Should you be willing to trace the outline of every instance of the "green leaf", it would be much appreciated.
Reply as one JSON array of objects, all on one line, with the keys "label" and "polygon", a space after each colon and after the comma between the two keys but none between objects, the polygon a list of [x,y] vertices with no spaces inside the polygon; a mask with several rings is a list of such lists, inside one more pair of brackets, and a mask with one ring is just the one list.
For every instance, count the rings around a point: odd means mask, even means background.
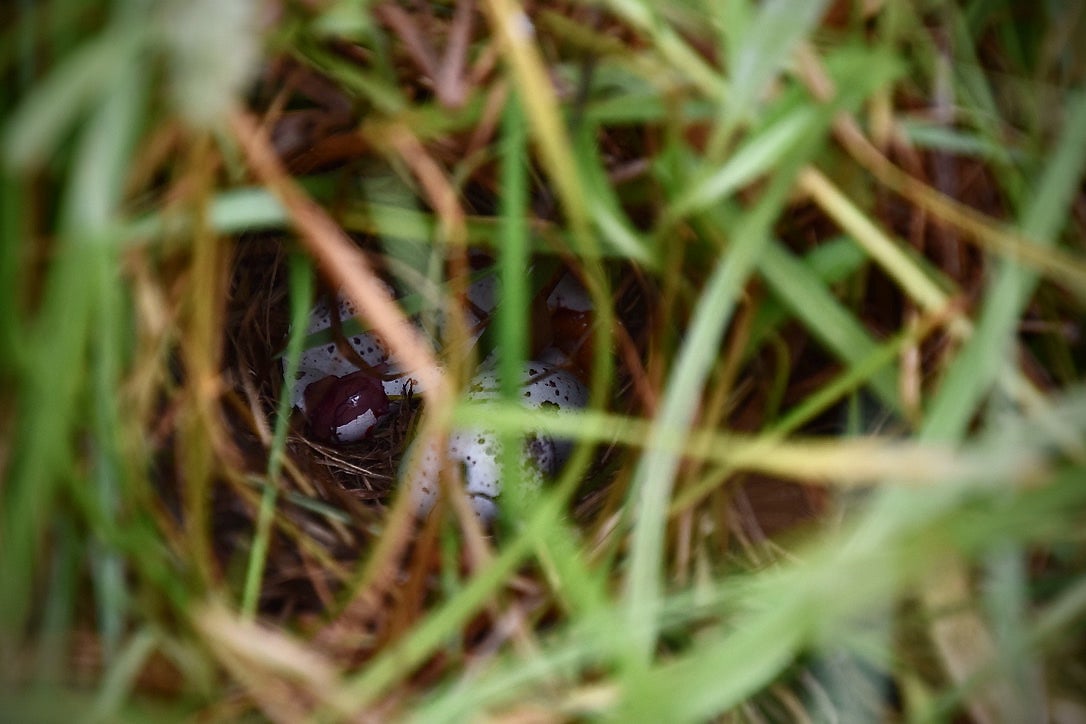
[{"label": "green leaf", "polygon": [[17,109],[4,129],[2,142],[4,162],[13,168],[27,168],[41,163],[50,156],[85,111],[112,83],[125,66],[137,62],[135,57],[143,36],[126,28],[109,30],[70,54],[64,62],[44,79]]},{"label": "green leaf", "polygon": [[813,0],[798,3],[793,0],[768,0],[762,3],[757,14],[747,27],[747,32],[741,36],[739,45],[731,52],[730,73],[732,84],[725,111],[731,117],[745,119],[780,69],[788,62],[794,49],[811,31],[822,15],[827,4],[827,0]]}]

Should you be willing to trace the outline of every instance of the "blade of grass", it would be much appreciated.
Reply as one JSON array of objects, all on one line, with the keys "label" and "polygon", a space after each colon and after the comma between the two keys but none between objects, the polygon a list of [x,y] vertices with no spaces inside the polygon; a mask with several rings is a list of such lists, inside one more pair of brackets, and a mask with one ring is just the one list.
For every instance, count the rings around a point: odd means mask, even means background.
[{"label": "blade of grass", "polygon": [[[952,365],[932,402],[921,434],[924,439],[954,440],[961,437],[980,402],[1004,367],[1020,314],[1037,284],[1037,275],[1006,259],[1001,265],[987,293],[974,333]],[[1064,132],[1051,156],[1051,160],[1022,219],[1022,231],[1043,246],[1053,245],[1059,231],[1066,222],[1068,208],[1073,194],[1079,187],[1086,162],[1086,94],[1078,94],[1068,108]]]},{"label": "blade of grass", "polygon": [[949,300],[948,296],[902,248],[892,240],[869,219],[823,174],[811,166],[800,172],[797,182],[800,188],[811,196],[842,228],[849,233],[898,284],[902,290],[928,312],[937,313],[943,310]]},{"label": "blade of grass", "polygon": [[970,157],[1007,164],[1016,159],[1021,160],[1022,153],[1014,148],[997,142],[982,134],[948,127],[920,118],[905,118],[899,122],[898,126],[912,146],[923,149],[929,149],[966,157]]},{"label": "blade of grass", "polygon": [[217,193],[210,203],[208,210],[208,223],[219,233],[230,234],[263,229],[277,229],[287,227],[288,218],[281,204],[275,196],[263,188],[239,188]]},{"label": "blade of grass", "polygon": [[394,85],[386,78],[382,78],[378,73],[365,71],[357,64],[347,62],[337,54],[317,44],[306,44],[300,48],[298,55],[301,60],[316,67],[337,81],[346,89],[372,102],[378,111],[385,115],[394,117],[406,111],[406,101],[400,89]]},{"label": "blade of grass", "polygon": [[[92,334],[95,311],[100,308],[98,278],[87,269],[108,269],[113,239],[104,233],[114,216],[120,196],[125,163],[132,145],[138,102],[131,86],[134,76],[121,70],[107,79],[117,94],[106,96],[92,124],[84,130],[60,210],[61,232],[54,263],[48,272],[39,313],[26,341],[28,363],[19,402],[21,425],[11,484],[5,488],[5,552],[15,584],[3,587],[6,599],[0,607],[12,632],[20,629],[28,611],[30,591],[35,578],[32,569],[46,521],[64,483],[68,472],[75,469],[73,435],[83,422],[79,400],[89,377],[83,361],[97,339]],[[60,80],[45,84],[27,100],[13,132],[30,134],[20,142],[41,144],[22,160],[48,155],[46,144],[58,142],[58,127],[48,126],[46,134],[20,129],[19,123],[47,122],[34,117],[50,109],[71,114],[76,110],[53,107],[71,101],[52,94],[81,92],[67,86],[71,78],[62,74]],[[114,59],[131,51],[141,36],[120,10],[115,32],[106,36],[119,47],[95,50]],[[114,564],[107,564],[99,588],[108,594],[100,613],[114,618],[120,610],[113,606],[120,585]],[[109,336],[103,343],[103,361],[115,354],[119,339]],[[99,368],[115,378],[114,361]],[[110,631],[119,628],[116,620],[104,624]],[[81,104],[94,99],[93,95],[79,98]],[[79,73],[65,65],[64,74]],[[99,443],[110,449],[109,437]],[[96,79],[94,89],[103,90]],[[107,500],[115,497],[105,490]]]},{"label": "blade of grass", "polygon": [[[1005,260],[990,285],[974,332],[955,359],[934,398],[920,432],[921,439],[958,441],[966,434],[968,425],[978,407],[1003,370],[1007,368],[1019,318],[1037,282],[1037,275],[1010,260]],[[1055,237],[1064,223],[1073,192],[1079,187],[1086,162],[1086,94],[1079,94],[1070,106],[1064,132],[1029,206],[1023,214],[1022,227],[1026,234],[1046,245],[1055,243]],[[932,632],[939,654],[956,682],[962,681],[993,657],[996,646],[984,622],[972,610],[955,618],[935,620]],[[923,590],[923,599],[929,610],[938,611],[944,603],[958,601],[969,589],[964,561],[955,561],[933,582]],[[1014,696],[1001,681],[980,689],[970,701],[973,716],[992,716],[1005,709]]]},{"label": "blade of grass", "polygon": [[693,49],[672,26],[659,16],[653,4],[642,0],[607,0],[606,5],[616,14],[647,35],[650,39],[654,48],[665,61],[678,71],[679,76],[685,79],[709,98],[723,102],[728,94],[727,85],[718,72]]},{"label": "blade of grass", "polygon": [[756,13],[745,26],[745,30],[729,48],[730,94],[720,107],[719,120],[714,128],[708,144],[707,156],[711,159],[719,159],[734,130],[754,117],[757,104],[764,95],[768,86],[788,61],[794,50],[811,32],[827,6],[826,0],[817,0],[797,5],[789,0],[770,0],[759,5]]},{"label": "blade of grass", "polygon": [[96,721],[115,721],[125,700],[136,686],[138,676],[158,644],[158,636],[150,628],[143,628],[132,635],[126,645],[120,650],[104,676],[92,709],[91,720]]},{"label": "blade of grass", "polygon": [[[860,322],[840,304],[813,274],[778,242],[771,241],[766,246],[758,262],[760,272],[774,293],[836,357],[851,365],[858,365],[876,355],[877,345]],[[902,406],[897,386],[898,370],[892,363],[869,378],[872,389],[888,408],[901,412]]]},{"label": "blade of grass", "polygon": [[[17,61],[19,90],[24,91],[30,87],[36,75],[37,63],[35,48],[36,39],[38,35],[41,15],[33,0],[18,0],[20,10],[15,14],[19,20],[3,30],[4,38],[0,45],[7,49],[1,55],[0,68],[6,69],[9,62]],[[11,60],[6,56],[9,51],[13,54]]]},{"label": "blade of grass", "polygon": [[6,380],[13,378],[26,363],[26,351],[22,343],[25,332],[23,321],[23,287],[26,275],[21,274],[21,241],[28,232],[19,212],[26,202],[26,194],[22,185],[12,172],[0,171],[0,351],[0,377]]},{"label": "blade of grass", "polygon": [[[96,442],[92,471],[98,506],[109,525],[117,526],[130,485],[125,459],[119,395],[130,329],[122,283],[119,244],[105,234],[98,239],[92,279],[94,333],[90,339],[91,384],[94,408],[93,429]],[[84,130],[71,175],[76,184],[65,201],[72,224],[99,230],[106,229],[119,214],[125,180],[146,110],[146,80],[141,66],[133,65],[124,66],[112,77],[110,90]],[[129,609],[126,561],[120,551],[92,542],[89,551],[97,601],[98,624],[104,660],[111,661],[123,634]],[[131,4],[122,14],[122,22],[133,20]]]},{"label": "blade of grass", "polygon": [[266,475],[267,484],[263,488],[256,526],[246,572],[240,610],[243,619],[251,619],[255,616],[262,586],[271,534],[272,520],[276,512],[280,475],[291,411],[290,389],[292,380],[296,379],[302,350],[313,291],[312,271],[305,257],[295,254],[290,257],[289,272],[289,284],[291,304],[291,329],[284,361],[284,382],[280,391],[272,443],[269,451]]},{"label": "blade of grass", "polygon": [[[802,256],[802,263],[807,269],[807,273],[815,277],[819,285],[829,287],[836,285],[855,274],[867,261],[867,255],[845,236],[823,242]],[[752,324],[746,354],[747,359],[763,347],[766,338],[770,335],[790,318],[791,311],[773,296],[762,301],[755,313],[755,318]]]},{"label": "blade of grass", "polygon": [[536,136],[543,163],[554,183],[578,245],[583,245],[587,251],[596,245],[588,231],[588,208],[568,134],[562,123],[557,99],[542,58],[532,39],[534,34],[531,22],[514,0],[487,0],[491,22],[491,27],[500,40],[503,52],[516,78],[519,95],[523,102],[527,117]]},{"label": "blade of grass", "polygon": [[[624,698],[615,708],[613,716],[616,721],[669,722],[702,721],[755,693],[790,663],[803,640],[802,622],[811,614],[802,608],[806,602],[794,597],[784,603],[779,603],[760,615],[739,619],[736,632],[715,642],[699,646],[697,652],[662,666],[642,672],[626,681]],[[708,672],[712,672],[712,682],[706,681]]]},{"label": "blade of grass", "polygon": [[854,122],[843,122],[838,129],[839,136],[854,156],[872,172],[877,179],[916,205],[929,211],[945,223],[953,225],[966,234],[967,239],[984,249],[992,251],[1028,267],[1039,270],[1081,298],[1086,287],[1086,262],[1079,256],[1050,245],[1039,244],[1019,228],[1005,225],[946,195],[911,176],[893,164],[868,141]]},{"label": "blade of grass", "polygon": [[727,107],[722,112],[723,117],[733,116],[740,120],[748,118],[754,105],[777,74],[786,64],[794,48],[811,33],[824,12],[827,2],[823,0],[796,5],[789,0],[771,0],[761,4],[748,26],[748,32],[741,37],[737,46],[730,49],[731,92]]},{"label": "blade of grass", "polygon": [[41,163],[59,146],[63,136],[68,132],[88,106],[111,85],[113,79],[127,67],[138,62],[133,59],[143,40],[143,35],[132,32],[132,28],[115,26],[70,54],[63,63],[39,83],[33,94],[20,105],[3,129],[3,153],[5,163],[12,167],[23,168]]},{"label": "blade of grass", "polygon": [[1030,628],[1029,576],[1026,567],[1027,554],[1019,544],[1010,543],[996,546],[984,559],[985,586],[983,592],[984,610],[991,622],[997,650],[998,666],[1004,673],[1011,693],[1009,710],[1005,710],[1014,720],[1027,721],[1043,718],[1045,710],[1044,695],[1041,690],[1043,679],[1038,660],[1028,643]]},{"label": "blade of grass", "polygon": [[641,234],[633,227],[622,208],[611,182],[601,164],[595,145],[596,129],[583,123],[574,137],[574,149],[581,177],[593,200],[589,207],[589,213],[597,229],[616,255],[627,258],[650,270],[657,270],[658,263]]},{"label": "blade of grass", "polygon": [[682,104],[677,112],[661,99],[657,90],[645,90],[642,94],[630,93],[611,98],[604,98],[590,101],[584,112],[583,120],[587,123],[614,128],[630,125],[658,123],[668,120],[669,116],[674,113],[689,121],[697,120],[706,121],[714,118],[713,107],[708,101],[692,100]]},{"label": "blade of grass", "polygon": [[[1006,472],[1025,484],[1029,475],[1037,472],[1040,461],[1036,455],[1023,453],[1011,460],[988,453],[987,459],[963,453],[957,456],[947,447],[873,436],[855,437],[839,440],[815,437],[783,440],[772,434],[749,435],[718,432],[713,429],[676,429],[655,433],[652,449],[680,458],[685,457],[802,481],[817,480],[840,487],[873,483],[902,469],[909,469],[914,484],[937,486],[940,477],[975,475],[980,471],[1008,465]],[[532,431],[602,443],[616,443],[646,449],[648,438],[657,427],[656,421],[590,411],[552,414],[489,402],[485,404],[460,403],[451,418],[460,425],[523,433]],[[896,481],[894,485],[906,485],[906,481]]]},{"label": "blade of grass", "polygon": [[[510,91],[502,121],[501,181],[503,190],[500,209],[501,218],[498,268],[501,287],[501,300],[496,309],[501,398],[512,405],[519,401],[523,361],[528,348],[529,300],[525,273],[529,266],[526,220],[528,213],[528,174],[527,123],[518,93]],[[519,485],[509,484],[519,480],[520,438],[516,433],[504,433],[500,438],[502,453],[500,462],[503,481],[508,481],[506,495],[513,501],[512,510],[518,510],[517,502],[525,502]]]},{"label": "blade of grass", "polygon": [[45,600],[40,613],[41,619],[38,625],[37,659],[34,663],[35,673],[41,682],[55,682],[61,680],[66,669],[67,652],[71,642],[71,631],[75,621],[75,610],[78,588],[83,540],[72,520],[73,516],[62,512],[55,515],[47,529],[54,542],[48,553],[48,573],[45,579],[49,596]]},{"label": "blade of grass", "polygon": [[769,228],[784,202],[792,182],[789,166],[774,175],[763,197],[732,233],[732,242],[718,260],[695,309],[694,315],[674,366],[670,372],[662,406],[648,433],[645,454],[635,470],[628,497],[633,526],[629,570],[624,587],[623,620],[632,632],[625,662],[632,671],[643,670],[651,659],[657,636],[654,624],[660,603],[663,535],[667,517],[668,503],[679,462],[679,456],[659,444],[664,436],[688,432],[693,423],[701,391],[742,288],[753,271],[768,239]]},{"label": "blade of grass", "polygon": [[734,153],[721,168],[671,202],[668,208],[668,221],[673,221],[686,215],[706,208],[751,182],[771,169],[786,155],[824,123],[825,109],[809,106],[801,106],[755,135]]}]

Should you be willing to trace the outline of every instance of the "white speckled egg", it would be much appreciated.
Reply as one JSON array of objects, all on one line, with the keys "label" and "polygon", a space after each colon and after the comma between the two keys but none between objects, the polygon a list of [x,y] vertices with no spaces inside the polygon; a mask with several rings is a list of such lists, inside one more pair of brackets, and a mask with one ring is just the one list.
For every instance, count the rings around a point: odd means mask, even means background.
[{"label": "white speckled egg", "polygon": [[559,280],[547,298],[547,304],[549,311],[566,310],[576,312],[590,312],[595,309],[590,295],[578,279],[571,274],[566,273]]},{"label": "white speckled egg", "polygon": [[[463,484],[476,515],[486,523],[495,519],[498,510],[496,500],[502,491],[501,468],[502,447],[500,436],[493,430],[466,428],[449,432],[446,460],[461,467]],[[567,371],[538,362],[525,363],[522,375],[522,401],[528,408],[537,409],[547,407],[562,410],[584,407],[589,394],[583,384]],[[518,478],[527,490],[538,489],[544,478],[554,475],[567,460],[572,450],[572,442],[532,433],[524,437]],[[440,488],[440,470],[444,461],[431,441],[418,452],[409,451],[405,459],[406,482],[419,516],[424,516],[432,509]],[[499,376],[494,370],[484,370],[473,380],[466,393],[467,399],[477,401],[496,400],[500,397]],[[420,460],[413,460],[414,455],[421,455]]]},{"label": "white speckled egg", "polygon": [[[532,361],[524,364],[521,380],[521,402],[532,410],[547,407],[560,410],[584,408],[588,401],[588,390],[578,378],[568,371],[544,362]],[[495,370],[484,370],[475,377],[467,390],[467,399],[475,401],[500,399],[500,378]],[[556,456],[552,470],[544,472],[551,474],[563,465],[572,451],[572,444],[568,441],[560,440],[553,443]]]},{"label": "white speckled egg", "polygon": [[[428,441],[417,454],[412,447],[405,458],[405,473],[409,476],[408,487],[417,516],[424,517],[429,513],[437,499],[440,489],[440,472],[445,460],[460,467],[463,485],[474,512],[484,522],[493,521],[498,511],[496,500],[502,490],[501,471],[502,444],[497,433],[488,430],[461,429],[451,431],[447,438],[447,453],[445,457],[439,456],[434,441]],[[542,484],[545,473],[553,470],[555,457],[553,441],[534,435],[525,445],[525,453],[521,458],[518,475],[521,484],[529,490],[538,490]],[[415,454],[422,455],[420,460],[412,461]]]}]

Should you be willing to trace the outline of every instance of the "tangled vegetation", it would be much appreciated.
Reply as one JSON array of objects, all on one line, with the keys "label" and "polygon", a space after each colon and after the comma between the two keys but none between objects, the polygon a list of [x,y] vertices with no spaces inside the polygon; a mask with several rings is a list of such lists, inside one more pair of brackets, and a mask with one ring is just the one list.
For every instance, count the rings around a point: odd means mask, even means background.
[{"label": "tangled vegetation", "polygon": [[[0,13],[0,382],[0,701],[12,720],[360,720],[877,721],[881,720],[1076,721],[1086,718],[1086,386],[1086,6],[1004,0],[478,1],[212,0],[9,2]],[[284,391],[303,349],[311,305],[340,291],[361,311],[347,329],[374,329],[412,370],[434,371],[370,438],[342,446],[317,440]],[[496,525],[484,527],[455,493],[418,521],[398,479],[411,440],[482,422],[508,437],[539,430],[576,441],[573,458],[538,497],[506,484]],[[558,415],[517,406],[514,388],[484,407],[462,395],[480,359],[495,353],[507,380],[545,341],[573,334],[538,311],[561,274],[580,281],[594,308],[571,362],[591,390],[587,408]],[[482,267],[501,281],[500,300],[478,344],[455,319]]]}]

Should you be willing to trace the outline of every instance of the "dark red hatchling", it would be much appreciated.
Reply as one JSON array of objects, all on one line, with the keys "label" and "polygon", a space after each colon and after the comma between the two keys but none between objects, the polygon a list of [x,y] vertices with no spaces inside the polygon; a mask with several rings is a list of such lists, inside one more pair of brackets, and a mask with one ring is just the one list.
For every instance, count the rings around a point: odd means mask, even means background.
[{"label": "dark red hatchling", "polygon": [[309,385],[305,390],[305,400],[310,432],[316,438],[324,441],[337,443],[354,442],[364,439],[389,411],[390,403],[381,380],[366,371],[359,371],[341,377],[327,376]]}]

